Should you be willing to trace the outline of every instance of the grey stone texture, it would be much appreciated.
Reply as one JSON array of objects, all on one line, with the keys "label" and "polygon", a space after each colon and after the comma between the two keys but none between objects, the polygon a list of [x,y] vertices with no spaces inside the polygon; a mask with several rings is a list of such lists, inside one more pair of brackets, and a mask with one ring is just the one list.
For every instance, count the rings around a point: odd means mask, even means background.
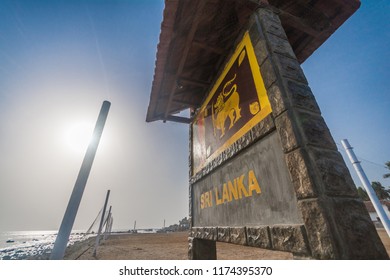
[{"label": "grey stone texture", "polygon": [[317,199],[303,199],[298,202],[299,207],[302,213],[303,218],[311,251],[312,257],[316,259],[335,259],[339,257],[333,236],[334,235],[329,224],[329,218],[323,204]]},{"label": "grey stone texture", "polygon": [[366,215],[366,210],[361,200],[342,197],[334,197],[330,200],[332,201],[333,219],[335,230],[338,234],[339,258],[344,259],[369,259],[369,260],[386,258],[387,253],[368,215]]},{"label": "grey stone texture", "polygon": [[[268,56],[260,66],[260,70],[265,86],[267,89],[277,81],[278,79],[277,74],[276,76],[275,66],[272,60],[271,60]],[[257,59],[259,59],[258,56]]]},{"label": "grey stone texture", "polygon": [[217,241],[224,242],[230,242],[231,238],[230,237],[230,227],[218,227]]},{"label": "grey stone texture", "polygon": [[[389,257],[362,202],[358,199],[356,189],[350,174],[336,146],[302,70],[288,41],[287,37],[277,14],[266,8],[259,8],[250,20],[248,28],[272,109],[272,114],[257,125],[241,139],[196,175],[190,177],[190,191],[193,184],[245,149],[251,149],[251,145],[272,132],[276,132],[279,137],[288,171],[297,201],[298,209],[302,218],[302,224],[274,224],[248,225],[240,228],[215,226],[210,229],[206,227],[191,231],[189,255],[191,259],[206,259],[214,256],[215,241],[228,242],[274,250],[289,251],[299,258],[330,259],[388,259]],[[210,245],[209,253],[205,248]],[[192,207],[189,214],[192,216]]]},{"label": "grey stone texture", "polygon": [[282,148],[285,153],[291,152],[299,147],[299,143],[300,141],[296,138],[299,136],[298,129],[294,124],[293,122],[294,120],[289,111],[285,111],[284,113],[277,117],[275,121],[276,125],[282,144]]},{"label": "grey stone texture", "polygon": [[320,115],[296,110],[296,118],[295,120],[297,124],[301,129],[301,133],[303,136],[304,142],[303,144],[318,146],[327,149],[337,150],[336,144],[335,144],[328,128],[323,119]]},{"label": "grey stone texture", "polygon": [[271,236],[273,249],[282,251],[286,251],[301,255],[309,255],[310,253],[306,238],[304,226],[300,225],[296,226],[290,225],[292,226],[274,226],[270,227]]},{"label": "grey stone texture", "polygon": [[271,239],[270,235],[269,228],[268,226],[264,226],[260,227],[248,227],[246,228],[247,234],[246,232],[247,240],[247,244],[248,246],[264,248],[265,249],[271,249],[272,247]]},{"label": "grey stone texture", "polygon": [[308,85],[296,82],[291,80],[287,80],[288,93],[289,91],[290,93],[291,103],[293,107],[297,108],[301,110],[305,110],[310,111],[310,112],[319,114],[321,113],[317,103]]},{"label": "grey stone texture", "polygon": [[246,231],[245,227],[233,227],[231,228],[230,229],[230,242],[236,244],[243,245],[247,245],[247,242]]},{"label": "grey stone texture", "polygon": [[286,111],[288,106],[286,105],[285,101],[285,97],[282,96],[283,93],[280,88],[277,84],[273,84],[273,85],[269,87],[267,91],[269,96],[270,103],[272,108],[272,113],[275,118],[276,118],[281,115],[284,111]]},{"label": "grey stone texture", "polygon": [[188,256],[190,260],[216,260],[217,256],[216,247],[216,242],[212,240],[208,240],[190,237],[189,240],[189,245]]},{"label": "grey stone texture", "polygon": [[311,173],[312,173],[310,166],[307,166],[306,163],[307,159],[305,159],[305,151],[301,149],[297,149],[285,155],[286,160],[287,164],[294,187],[297,198],[300,199],[318,197],[318,192],[317,187],[315,184]]},{"label": "grey stone texture", "polygon": [[277,67],[280,72],[280,75],[284,78],[285,78],[297,81],[303,83],[307,83],[307,81],[303,72],[297,60],[290,57],[287,57],[283,55],[278,53],[274,53],[273,60]]},{"label": "grey stone texture", "polygon": [[217,241],[218,228],[216,227],[192,227],[191,230],[191,236],[197,238],[211,240]]},{"label": "grey stone texture", "polygon": [[[209,241],[211,242],[207,243],[202,244],[214,244],[216,241],[261,248],[266,249],[291,252],[295,255],[302,256],[306,256],[310,255],[308,241],[305,227],[302,225],[272,225],[274,226],[242,227],[197,227],[192,228],[189,239],[190,245],[190,250],[193,250],[194,244],[200,240]],[[206,232],[213,234],[205,235]]]},{"label": "grey stone texture", "polygon": [[315,163],[316,168],[318,171],[318,176],[323,186],[323,192],[328,196],[338,196],[345,197],[358,198],[358,195],[352,179],[340,153],[336,151],[314,148],[310,148],[312,159]]},{"label": "grey stone texture", "polygon": [[[292,51],[277,15],[266,8],[262,8],[257,11],[255,23],[260,34],[256,36],[255,29],[251,28],[251,37],[257,37],[257,57],[263,61],[260,66],[261,73],[265,82],[275,121],[276,129],[280,136],[287,165],[294,188],[303,220],[303,228],[301,238],[295,234],[296,240],[290,244],[282,237],[292,229],[275,230],[270,224],[272,244],[274,249],[288,250],[298,255],[319,259],[388,259],[387,255],[375,229],[369,221],[369,216],[362,202],[358,201],[355,186],[347,168],[339,152],[312,93],[302,70]],[[363,232],[368,238],[363,241]]]}]

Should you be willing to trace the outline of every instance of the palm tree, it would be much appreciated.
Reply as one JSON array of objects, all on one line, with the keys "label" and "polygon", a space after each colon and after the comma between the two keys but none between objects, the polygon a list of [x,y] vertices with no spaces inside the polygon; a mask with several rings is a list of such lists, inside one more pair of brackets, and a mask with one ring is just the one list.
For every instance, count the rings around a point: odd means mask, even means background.
[{"label": "palm tree", "polygon": [[367,193],[362,187],[358,187],[357,191],[360,198],[364,201],[369,201],[370,199]]},{"label": "palm tree", "polygon": [[372,186],[379,200],[389,200],[390,198],[390,190],[385,188],[380,182],[372,182]]},{"label": "palm tree", "polygon": [[[386,168],[390,170],[390,161],[389,161],[385,163],[386,167]],[[390,178],[390,173],[387,173],[383,175],[383,178]]]}]

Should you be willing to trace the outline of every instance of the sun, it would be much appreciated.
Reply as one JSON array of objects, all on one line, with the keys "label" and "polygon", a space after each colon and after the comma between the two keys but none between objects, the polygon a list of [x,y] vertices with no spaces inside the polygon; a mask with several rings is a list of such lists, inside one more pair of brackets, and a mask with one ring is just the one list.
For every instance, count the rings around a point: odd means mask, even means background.
[{"label": "sun", "polygon": [[84,122],[79,122],[73,124],[69,126],[65,133],[65,143],[70,150],[76,153],[85,153],[90,141],[91,141],[92,137],[93,129],[93,125],[92,123]]}]

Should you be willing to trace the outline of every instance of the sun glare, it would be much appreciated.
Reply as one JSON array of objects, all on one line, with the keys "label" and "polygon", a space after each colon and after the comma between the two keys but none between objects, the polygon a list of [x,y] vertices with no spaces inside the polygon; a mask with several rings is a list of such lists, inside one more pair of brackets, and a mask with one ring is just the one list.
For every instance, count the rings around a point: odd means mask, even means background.
[{"label": "sun glare", "polygon": [[84,153],[86,150],[92,137],[93,129],[93,124],[92,124],[85,122],[80,122],[74,124],[69,127],[67,131],[65,136],[65,140],[66,144],[70,150],[76,153]]}]

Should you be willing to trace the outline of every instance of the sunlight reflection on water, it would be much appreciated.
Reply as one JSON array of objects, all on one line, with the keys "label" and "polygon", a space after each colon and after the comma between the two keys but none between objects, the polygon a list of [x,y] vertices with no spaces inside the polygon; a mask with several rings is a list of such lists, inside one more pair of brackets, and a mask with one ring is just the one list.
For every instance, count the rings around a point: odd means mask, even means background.
[{"label": "sunlight reflection on water", "polygon": [[[11,232],[0,232],[0,260],[17,260],[34,258],[35,259],[48,259],[49,256],[54,244],[57,233],[56,231],[13,231]],[[91,234],[87,235],[80,232],[75,232],[71,234],[68,246],[74,244],[75,242],[84,240],[92,236]]]}]

